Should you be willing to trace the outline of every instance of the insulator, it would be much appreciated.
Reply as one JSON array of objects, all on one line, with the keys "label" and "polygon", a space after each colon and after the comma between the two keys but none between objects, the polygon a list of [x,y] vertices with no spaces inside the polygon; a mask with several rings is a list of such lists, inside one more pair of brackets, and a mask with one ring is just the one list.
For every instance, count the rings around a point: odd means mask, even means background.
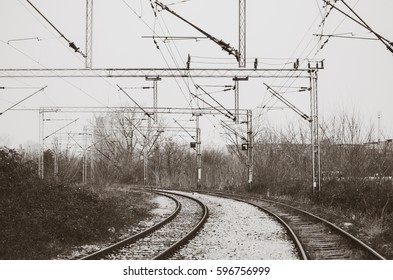
[{"label": "insulator", "polygon": [[74,42],[70,42],[69,45],[72,49],[74,49],[75,52],[78,52],[79,50],[79,49],[75,44]]}]

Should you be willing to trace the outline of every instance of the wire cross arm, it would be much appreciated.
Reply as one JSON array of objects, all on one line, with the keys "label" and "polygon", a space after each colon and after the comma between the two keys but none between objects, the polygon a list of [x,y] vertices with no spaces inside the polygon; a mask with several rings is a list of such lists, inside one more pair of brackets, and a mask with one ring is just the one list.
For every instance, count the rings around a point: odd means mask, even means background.
[{"label": "wire cross arm", "polygon": [[8,108],[2,112],[0,112],[0,115],[2,115],[6,112],[12,109],[26,100],[38,93],[46,89],[49,86],[44,86],[46,87],[41,88],[25,98],[24,98],[15,104]]},{"label": "wire cross arm", "polygon": [[305,120],[309,122],[312,122],[312,120],[308,115],[303,112],[290,102],[286,99],[280,94],[265,83],[264,84],[270,93],[286,105]]},{"label": "wire cross arm", "polygon": [[147,112],[147,111],[134,100],[123,88],[118,85],[117,85],[120,91],[121,91],[135,104],[138,108],[144,112],[144,114],[148,116],[149,118],[154,119],[152,116],[152,113]]},{"label": "wire cross arm", "polygon": [[369,31],[377,37],[379,41],[381,41],[392,54],[393,52],[393,42],[389,40],[373,30],[353,9],[343,0],[340,1],[349,9],[349,11],[355,16],[352,16],[348,13],[339,8],[334,4],[333,5],[330,1],[324,0],[323,0],[325,4],[330,6],[331,8],[336,10],[350,19],[355,22]]},{"label": "wire cross arm", "polygon": [[236,58],[238,62],[240,58],[240,54],[238,50],[237,50],[228,43],[227,43],[222,40],[218,39],[212,35],[192,23],[179,15],[175,12],[170,9],[165,5],[158,1],[155,1],[156,5],[167,11],[177,17],[197,30],[211,40],[220,46],[223,50],[227,52],[228,54],[233,55],[236,57]]},{"label": "wire cross arm", "polygon": [[76,52],[83,56],[84,58],[88,57],[79,49],[81,48],[77,47],[75,43],[70,40],[48,19],[31,1],[27,0],[25,1],[44,19],[60,36],[60,37],[65,39],[68,43],[70,48],[71,48]]}]

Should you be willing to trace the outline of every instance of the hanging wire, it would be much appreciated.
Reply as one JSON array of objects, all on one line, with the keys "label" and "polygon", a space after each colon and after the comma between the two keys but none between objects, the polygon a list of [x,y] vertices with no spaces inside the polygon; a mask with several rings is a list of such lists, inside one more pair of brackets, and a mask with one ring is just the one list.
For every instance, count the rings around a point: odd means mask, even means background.
[{"label": "hanging wire", "polygon": [[71,48],[76,52],[80,54],[85,58],[86,58],[86,55],[81,51],[79,47],[76,46],[74,42],[70,41],[60,30],[56,28],[52,22],[47,18],[42,13],[37,7],[28,0],[26,0],[27,3],[42,17],[62,38],[68,42],[70,48]]},{"label": "hanging wire", "polygon": [[[22,7],[23,6],[26,10],[26,11],[32,15],[37,21],[39,23],[50,33],[54,36],[53,39],[57,39],[57,41],[71,53],[74,55],[72,56],[76,58],[80,61],[83,62],[83,60],[80,56],[75,54],[75,52],[70,49],[69,46],[64,45],[62,40],[61,39],[62,37],[55,34],[55,32],[51,29],[47,28],[49,27],[43,23],[42,20],[39,19],[36,14],[31,11],[25,4],[20,1],[22,0],[18,0],[18,1]],[[51,38],[43,38],[45,39],[40,39],[43,40],[48,40]]]},{"label": "hanging wire", "polygon": [[[139,18],[146,27],[152,31],[154,36],[158,36],[155,31],[155,29],[150,26],[143,18],[138,15],[133,7],[128,3],[124,0],[122,0],[125,5]],[[175,81],[178,87],[187,101],[189,107],[192,107],[191,103],[191,99],[189,102],[184,92],[179,83],[178,79],[175,78]],[[169,63],[165,57],[161,49],[157,48],[160,52],[161,56],[163,59],[168,68],[170,68],[170,64]],[[154,8],[154,6],[152,6],[153,12],[153,14],[156,14]]]},{"label": "hanging wire", "polygon": [[[196,94],[192,93],[190,88],[189,85],[190,84],[187,84],[185,79],[183,77],[183,80],[186,84],[188,86],[189,94],[198,100],[197,101],[197,102],[200,100],[209,106],[215,109],[218,109],[216,108],[201,98]],[[161,15],[161,19],[162,19],[168,33],[170,34],[170,32],[164,20]],[[176,64],[175,56],[171,50],[170,49],[170,54],[172,58],[175,62]],[[196,88],[196,84],[193,78],[193,77],[190,76],[189,79],[194,85]],[[178,54],[180,57],[180,53],[174,41],[173,43]],[[213,123],[209,117],[207,117],[207,118],[211,124],[215,127],[214,123]],[[159,24],[163,33],[164,31],[161,24],[159,22]],[[230,117],[230,115],[224,113],[225,116]],[[198,102],[197,105],[199,109],[200,107],[199,103]],[[227,111],[229,110],[224,109]]]},{"label": "hanging wire", "polygon": [[[283,88],[284,88],[288,81],[292,80],[292,81],[289,86],[292,86],[295,82],[299,76],[303,74],[304,70],[299,73],[295,73],[295,72],[287,76],[287,79],[283,80],[279,89],[277,90],[281,92]],[[311,29],[314,25],[318,19],[320,15],[318,10],[318,13],[298,44],[295,49],[289,57],[293,57],[296,52],[299,48],[301,44],[309,33]],[[275,100],[273,104],[268,107],[269,103],[273,100],[274,100],[272,95],[268,98],[266,99],[268,91],[266,89],[265,94],[262,103],[255,108],[254,109],[259,108],[257,107],[268,108],[275,106],[279,100]],[[316,47],[318,46],[319,42],[316,43],[316,44],[306,56],[303,56],[303,55],[310,45],[313,39],[312,36],[306,46],[298,57],[305,57],[303,61],[307,59]],[[263,113],[263,111],[256,117],[258,118],[262,117]],[[284,68],[284,67],[276,73],[277,74],[285,69]],[[277,80],[275,79],[271,82],[273,83]],[[313,57],[313,59],[316,55],[316,53]],[[285,91],[281,93],[285,94]]]},{"label": "hanging wire", "polygon": [[[1,42],[12,48],[21,54],[39,65],[43,68],[50,71],[53,71],[36,60],[24,52],[15,47],[15,46],[8,44],[2,40],[0,40],[0,42]],[[107,106],[97,99],[82,89],[75,85],[69,81],[62,77],[58,76],[59,78],[65,82],[81,92],[95,101],[106,107],[108,107]],[[57,72],[52,72],[55,73]]]}]

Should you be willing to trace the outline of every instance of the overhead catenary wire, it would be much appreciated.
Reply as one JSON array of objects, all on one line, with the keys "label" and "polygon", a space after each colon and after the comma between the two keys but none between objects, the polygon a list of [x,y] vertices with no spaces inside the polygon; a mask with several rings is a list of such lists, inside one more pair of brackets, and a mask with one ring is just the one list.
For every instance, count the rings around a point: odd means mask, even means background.
[{"label": "overhead catenary wire", "polygon": [[290,102],[282,96],[277,92],[270,87],[270,86],[265,83],[264,84],[272,94],[286,105],[291,109],[297,114],[310,123],[312,120],[308,115],[303,112]]},{"label": "overhead catenary wire", "polygon": [[344,1],[342,0],[340,1],[359,19],[357,19],[345,12],[339,8],[336,7],[336,5],[330,3],[329,1],[323,0],[326,4],[332,7],[336,10],[343,14],[347,17],[361,26],[368,30],[375,35],[378,39],[380,41],[384,44],[389,51],[393,53],[393,42],[387,39],[378,33],[373,30],[353,9]]},{"label": "overhead catenary wire", "polygon": [[[34,18],[46,29],[52,34],[56,37],[52,38],[39,38],[39,42],[40,41],[51,39],[57,39],[60,43],[61,39],[60,41],[61,38],[65,38],[68,43],[70,41],[66,39],[60,31],[60,33],[56,31],[61,36],[55,36],[54,32],[45,25],[32,11],[21,2],[23,0],[18,0],[18,1]],[[113,88],[116,89],[115,86],[108,81],[104,77],[100,76],[103,80]],[[79,61],[84,62],[84,60],[78,56],[75,55],[74,57],[78,58]],[[79,52],[82,56],[82,57],[86,59],[86,55],[83,55],[85,54]],[[72,52],[70,48],[69,49],[70,45],[66,48],[72,53],[74,53],[76,52]],[[32,60],[41,65],[38,61]],[[95,100],[103,105],[105,105],[99,101]],[[66,47],[63,43],[62,46]],[[88,96],[90,97],[94,99],[92,96]]]},{"label": "overhead catenary wire", "polygon": [[[192,93],[190,86],[188,82],[190,80],[196,88],[196,84],[192,76],[191,76],[186,79],[184,77],[183,80],[185,84],[187,87],[189,94],[195,98],[195,94]],[[175,55],[169,46],[166,46],[170,55],[171,55],[172,59],[179,68],[177,61],[175,57]],[[171,37],[171,35],[169,29],[164,20],[161,14],[160,15],[160,16],[166,29],[166,30]],[[181,57],[179,50],[176,45],[174,41],[173,44],[176,50],[178,55]],[[214,123],[211,120],[207,115],[207,117],[208,121],[215,127]],[[159,25],[161,29],[161,31],[165,33],[162,26],[160,22],[159,21]],[[199,109],[200,108],[199,103],[199,102],[195,102]],[[196,97],[197,101],[201,100],[202,102],[203,100],[204,99],[197,98]],[[191,101],[189,104],[191,108],[192,106]]]},{"label": "overhead catenary wire", "polygon": [[122,91],[136,106],[143,111],[145,115],[146,115],[150,118],[154,120],[154,118],[150,115],[152,114],[148,112],[133,99],[123,88],[118,85],[117,85],[120,91]]},{"label": "overhead catenary wire", "polygon": [[[138,14],[132,6],[124,0],[121,1],[142,21],[142,22],[148,29],[152,31],[153,35],[158,35],[155,31],[155,29],[153,28],[139,15]],[[175,77],[175,81],[179,89],[183,95],[186,100],[187,100],[188,104],[189,107],[192,107],[191,102],[192,101],[188,100],[183,90],[180,85],[178,80]],[[170,68],[170,64],[169,63],[162,52],[162,50],[158,48],[158,49],[160,52],[161,56],[163,59],[168,68]],[[157,15],[154,9],[154,6],[152,5],[151,4],[153,12],[155,16],[156,18],[157,16]]]},{"label": "overhead catenary wire", "polygon": [[229,130],[238,137],[242,139],[243,141],[247,141],[246,137],[243,136],[234,129],[227,124],[223,121],[221,121],[221,125],[225,128]]},{"label": "overhead catenary wire", "polygon": [[223,41],[218,39],[202,29],[192,23],[179,15],[175,12],[170,9],[165,5],[158,1],[155,1],[156,5],[160,6],[162,9],[167,11],[177,17],[191,26],[200,32],[207,37],[212,41],[218,45],[225,51],[229,54],[235,56],[235,57],[238,61],[240,57],[239,51],[234,48],[227,43]]},{"label": "overhead catenary wire", "polygon": [[[315,44],[313,48],[310,50],[306,56],[303,56],[304,53],[308,48],[312,41],[311,37],[307,45],[303,50],[299,56],[300,57],[305,57],[301,60],[305,61],[306,60],[310,61],[314,60],[314,59],[318,53],[318,51],[315,53],[311,59],[308,59],[308,58],[314,50],[318,47],[319,43],[319,42]],[[295,82],[297,78],[297,76],[299,76],[306,70],[303,70],[296,76],[294,72],[292,75],[288,75],[288,78],[281,83],[282,87],[281,85],[278,90],[280,91],[284,88],[288,81],[292,80],[292,81],[289,85],[290,88]],[[264,100],[261,105],[257,107],[265,108],[269,108],[268,111],[280,100],[277,99],[270,107],[266,106],[272,101],[274,96],[273,95],[269,98],[267,100],[265,99],[266,95],[267,94],[265,94]],[[301,43],[309,32],[316,21],[318,19],[319,15],[317,15],[312,23],[306,32],[296,48],[293,52],[291,56],[293,56],[296,51],[299,47]],[[255,118],[260,118],[263,114],[263,110],[262,112]],[[287,91],[282,92],[282,94],[284,94],[289,90],[285,90]],[[318,26],[321,27],[321,25]]]},{"label": "overhead catenary wire", "polygon": [[367,40],[377,41],[380,40],[376,38],[364,37],[358,37],[353,34],[350,36],[341,35],[331,34],[315,34],[313,35],[318,37],[337,38],[350,39]]},{"label": "overhead catenary wire", "polygon": [[20,104],[24,101],[28,99],[38,93],[46,89],[48,87],[46,86],[38,90],[26,97],[21,100],[13,105],[2,112],[0,112],[0,115],[2,115],[6,112],[10,110]]},{"label": "overhead catenary wire", "polygon": [[[1,40],[0,41],[1,42],[10,47],[24,56],[31,60],[37,64],[41,67],[52,72],[54,72],[53,70],[47,67],[32,57],[14,46],[10,44],[7,44],[5,41]],[[84,90],[77,86],[71,82],[64,78],[59,76],[60,79],[74,88],[78,90],[93,100],[102,105],[107,107],[107,106],[97,99],[88,93]]]},{"label": "overhead catenary wire", "polygon": [[[309,33],[311,29],[320,16],[319,12],[319,10],[317,14],[314,18],[308,29],[306,31],[294,50],[287,60],[292,60],[294,56],[297,51],[306,37]],[[306,56],[302,56],[307,49],[311,42],[312,42],[313,38],[310,38],[310,39],[307,45],[303,50],[298,57],[298,58],[302,57],[302,61],[306,60],[309,55],[310,55],[312,51]],[[273,100],[273,96],[269,97],[271,98],[266,99],[266,94],[261,103],[255,108],[262,106],[262,107],[266,107],[271,100]],[[291,79],[293,79],[291,85],[295,82],[296,78],[295,73],[291,74],[293,75],[288,75],[288,76],[287,80],[286,80],[281,83],[282,87],[284,87],[287,82]],[[277,73],[283,70],[284,68],[283,66],[280,71],[278,69]],[[261,114],[256,118],[258,118],[262,115],[262,111]],[[276,81],[274,80],[271,82],[273,83]],[[275,102],[273,105],[276,104]]]},{"label": "overhead catenary wire", "polygon": [[43,22],[36,14],[37,13],[33,13],[32,9],[31,9],[27,6],[23,0],[17,0],[25,9],[25,10],[33,16],[36,20],[39,23],[50,33],[55,37],[51,38],[41,38],[40,41],[46,40],[55,39],[59,42],[60,42],[62,46],[66,48],[70,53],[75,54],[74,57],[78,59],[78,61],[83,62],[85,62],[84,61],[80,55],[75,55],[77,54],[73,51],[71,49],[68,45],[64,44],[63,45],[63,40],[61,40],[62,37],[56,32],[52,29],[49,28],[48,25]]},{"label": "overhead catenary wire", "polygon": [[179,125],[181,129],[187,133],[192,139],[196,140],[196,137],[190,134],[187,129],[183,128],[185,127],[181,125],[177,120],[173,118],[174,122]]},{"label": "overhead catenary wire", "polygon": [[201,90],[207,95],[214,101],[233,118],[235,118],[232,113],[228,110],[218,101],[210,94],[200,86],[198,85],[196,85],[197,89],[200,89]]},{"label": "overhead catenary wire", "polygon": [[42,139],[45,140],[51,136],[62,130],[67,127],[76,122],[80,119],[78,118],[69,123],[63,126],[55,131],[51,133]]},{"label": "overhead catenary wire", "polygon": [[48,19],[31,1],[27,0],[25,1],[44,19],[58,34],[68,42],[70,48],[71,48],[76,52],[80,54],[85,58],[86,58],[86,56],[80,49],[80,48],[75,45],[75,43],[70,40]]}]

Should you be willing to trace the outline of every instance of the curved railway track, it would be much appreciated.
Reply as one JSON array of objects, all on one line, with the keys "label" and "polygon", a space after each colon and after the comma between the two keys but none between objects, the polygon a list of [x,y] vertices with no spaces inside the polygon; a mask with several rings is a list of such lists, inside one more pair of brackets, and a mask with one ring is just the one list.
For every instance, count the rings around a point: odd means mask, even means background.
[{"label": "curved railway track", "polygon": [[181,246],[188,242],[198,231],[202,227],[208,216],[208,209],[206,205],[194,198],[184,195],[171,193],[158,190],[157,194],[163,195],[173,199],[176,203],[176,208],[171,215],[164,220],[150,228],[142,232],[99,251],[82,258],[82,260],[105,259],[131,259],[135,260],[160,259],[164,259],[169,256]]},{"label": "curved railway track", "polygon": [[271,214],[277,218],[287,229],[295,243],[299,249],[299,254],[303,259],[334,260],[344,259],[361,260],[384,260],[385,258],[363,242],[337,226],[330,222],[313,214],[286,204],[265,199],[239,195],[220,193],[201,192],[201,193],[219,196],[246,202],[258,207]]}]

